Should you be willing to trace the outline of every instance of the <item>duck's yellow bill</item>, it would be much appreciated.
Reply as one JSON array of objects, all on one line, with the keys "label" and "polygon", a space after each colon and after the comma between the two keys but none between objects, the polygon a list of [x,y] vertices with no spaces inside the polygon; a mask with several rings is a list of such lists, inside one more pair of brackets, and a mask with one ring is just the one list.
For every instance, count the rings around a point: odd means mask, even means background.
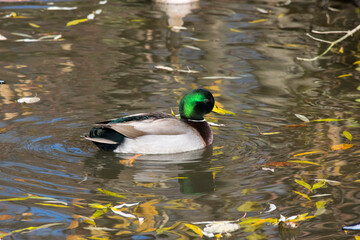
[{"label": "duck's yellow bill", "polygon": [[233,112],[220,108],[215,105],[214,106],[214,107],[212,111],[218,113],[222,115],[224,115],[228,114],[236,116],[234,115],[237,115]]}]

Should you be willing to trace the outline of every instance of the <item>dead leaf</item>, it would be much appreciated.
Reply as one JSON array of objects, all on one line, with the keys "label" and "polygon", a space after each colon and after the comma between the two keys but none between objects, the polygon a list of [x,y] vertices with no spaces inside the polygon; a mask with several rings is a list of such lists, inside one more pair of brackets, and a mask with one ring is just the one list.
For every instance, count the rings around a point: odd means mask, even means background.
[{"label": "dead leaf", "polygon": [[340,150],[345,150],[350,148],[354,146],[354,144],[340,144],[336,145],[332,145],[331,147],[331,150],[335,151]]}]

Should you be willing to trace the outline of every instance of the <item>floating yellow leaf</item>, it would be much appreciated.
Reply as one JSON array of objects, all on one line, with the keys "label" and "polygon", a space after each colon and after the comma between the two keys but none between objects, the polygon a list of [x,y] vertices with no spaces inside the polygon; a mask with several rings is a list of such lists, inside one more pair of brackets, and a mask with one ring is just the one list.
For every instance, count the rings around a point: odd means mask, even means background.
[{"label": "floating yellow leaf", "polygon": [[180,222],[175,222],[172,226],[164,228],[161,228],[156,230],[157,234],[160,234],[166,231],[169,231],[175,228],[181,224],[183,223]]},{"label": "floating yellow leaf", "polygon": [[307,199],[307,200],[311,201],[310,197],[308,195],[301,193],[297,191],[292,191],[295,193]]},{"label": "floating yellow leaf", "polygon": [[355,240],[360,240],[360,236],[356,235],[355,238]]},{"label": "floating yellow leaf", "polygon": [[253,225],[255,226],[260,224],[267,223],[276,224],[278,221],[278,219],[274,218],[267,218],[265,219],[260,219],[252,224]]},{"label": "floating yellow leaf", "polygon": [[343,54],[344,52],[344,50],[342,46],[339,50],[339,53]]},{"label": "floating yellow leaf", "polygon": [[351,143],[353,136],[352,138],[352,134],[349,132],[345,130],[344,132],[343,130],[343,134]]},{"label": "floating yellow leaf", "polygon": [[342,74],[344,75],[340,75],[336,78],[341,78],[345,77],[352,76],[352,74]]},{"label": "floating yellow leaf", "polygon": [[266,132],[264,133],[260,133],[260,135],[266,135],[264,136],[269,135],[274,135],[282,133],[280,132]]},{"label": "floating yellow leaf", "polygon": [[260,204],[260,203],[253,201],[248,201],[239,206],[236,210],[242,212],[247,212],[258,211],[263,209]]},{"label": "floating yellow leaf", "polygon": [[69,26],[76,25],[80,23],[88,21],[90,19],[85,18],[83,19],[79,19],[70,21],[66,24],[67,28]]},{"label": "floating yellow leaf", "polygon": [[35,227],[29,227],[16,230],[13,231],[9,233],[4,234],[0,234],[0,238],[5,238],[3,237],[9,236],[15,233],[26,231],[32,231],[44,228],[47,228],[58,225],[62,225],[64,223],[49,223],[51,224],[47,224]]},{"label": "floating yellow leaf", "polygon": [[360,60],[356,61],[353,63],[353,65],[360,64]]},{"label": "floating yellow leaf", "polygon": [[12,12],[8,15],[4,16],[4,18],[28,18],[24,16],[19,16],[14,12]]},{"label": "floating yellow leaf", "polygon": [[94,219],[95,219],[99,217],[104,214],[104,211],[99,209],[97,209],[94,214],[89,218]]},{"label": "floating yellow leaf", "polygon": [[284,17],[284,14],[282,13],[278,15],[278,19],[280,19]]},{"label": "floating yellow leaf", "polygon": [[305,152],[293,155],[293,157],[297,157],[305,155],[314,154],[318,153],[322,153],[324,152],[320,150],[317,150],[313,151]]},{"label": "floating yellow leaf", "polygon": [[214,107],[212,111],[220,114],[224,115],[228,114],[233,115],[235,116],[236,114],[230,111],[220,108],[215,105],[214,106]]},{"label": "floating yellow leaf", "polygon": [[32,23],[29,23],[29,25],[36,28],[40,28],[40,26],[36,24]]},{"label": "floating yellow leaf", "polygon": [[109,207],[101,204],[95,203],[91,203],[87,205],[89,206],[89,207],[97,209],[105,209]]},{"label": "floating yellow leaf", "polygon": [[255,20],[248,22],[252,24],[257,23],[265,22],[269,19],[257,19],[259,20]]},{"label": "floating yellow leaf", "polygon": [[326,180],[322,180],[316,183],[312,186],[311,190],[317,189],[322,187],[326,184]]},{"label": "floating yellow leaf", "polygon": [[68,206],[60,204],[56,204],[44,203],[34,203],[36,204],[46,206],[57,207],[59,207],[62,208],[60,207],[64,208],[68,207]]},{"label": "floating yellow leaf", "polygon": [[203,237],[203,234],[202,229],[194,225],[190,224],[186,224],[184,225],[192,230],[201,237]]},{"label": "floating yellow leaf", "polygon": [[237,33],[244,32],[242,30],[234,29],[235,28],[230,28],[230,31],[235,32],[239,32]]},{"label": "floating yellow leaf", "polygon": [[316,165],[320,166],[320,164],[314,162],[308,161],[295,160],[291,160],[286,162],[295,163],[300,163],[309,164]]},{"label": "floating yellow leaf", "polygon": [[99,188],[97,190],[107,195],[109,195],[115,197],[122,198],[126,199],[126,197],[122,195],[106,190]]},{"label": "floating yellow leaf", "polygon": [[326,119],[320,119],[312,120],[312,122],[332,122],[337,121],[341,121],[344,119],[338,119],[328,118]]},{"label": "floating yellow leaf", "polygon": [[331,150],[335,151],[338,150],[345,150],[350,148],[354,146],[354,144],[338,144],[340,145],[335,145],[331,146]]},{"label": "floating yellow leaf", "polygon": [[312,189],[311,185],[301,180],[295,179],[295,182],[311,191],[312,191]]}]

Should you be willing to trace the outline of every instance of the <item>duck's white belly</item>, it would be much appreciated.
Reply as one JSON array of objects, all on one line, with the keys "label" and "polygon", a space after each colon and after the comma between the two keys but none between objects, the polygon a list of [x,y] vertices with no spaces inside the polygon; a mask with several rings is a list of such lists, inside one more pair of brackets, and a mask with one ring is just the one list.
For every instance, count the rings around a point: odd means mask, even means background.
[{"label": "duck's white belly", "polygon": [[207,145],[205,143],[199,134],[194,134],[190,132],[186,134],[170,135],[147,135],[135,138],[136,139],[126,138],[123,143],[114,150],[114,152],[121,153],[130,153],[153,154],[167,154],[183,152],[195,150],[203,148]]}]

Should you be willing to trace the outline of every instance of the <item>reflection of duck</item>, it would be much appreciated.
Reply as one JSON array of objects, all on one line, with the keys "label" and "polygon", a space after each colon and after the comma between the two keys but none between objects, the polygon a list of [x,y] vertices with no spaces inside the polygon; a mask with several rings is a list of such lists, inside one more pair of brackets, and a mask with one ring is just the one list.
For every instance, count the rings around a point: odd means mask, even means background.
[{"label": "reflection of duck", "polygon": [[[184,17],[189,14],[193,10],[198,8],[199,6],[198,0],[153,0],[154,4],[153,7],[155,10],[159,10],[166,13],[166,14],[169,18],[168,20],[168,24],[173,27],[179,27],[183,25],[183,17]],[[174,31],[179,31],[178,29],[174,28],[171,29]]]},{"label": "reflection of duck", "polygon": [[184,152],[204,148],[212,144],[213,138],[212,130],[204,118],[205,114],[209,113],[213,110],[215,101],[212,95],[209,91],[202,89],[196,89],[185,95],[180,101],[179,108],[181,119],[177,119],[173,115],[165,113],[148,113],[132,115],[99,123],[92,128],[89,136],[85,138],[92,141],[101,149],[124,153],[162,154]]}]

